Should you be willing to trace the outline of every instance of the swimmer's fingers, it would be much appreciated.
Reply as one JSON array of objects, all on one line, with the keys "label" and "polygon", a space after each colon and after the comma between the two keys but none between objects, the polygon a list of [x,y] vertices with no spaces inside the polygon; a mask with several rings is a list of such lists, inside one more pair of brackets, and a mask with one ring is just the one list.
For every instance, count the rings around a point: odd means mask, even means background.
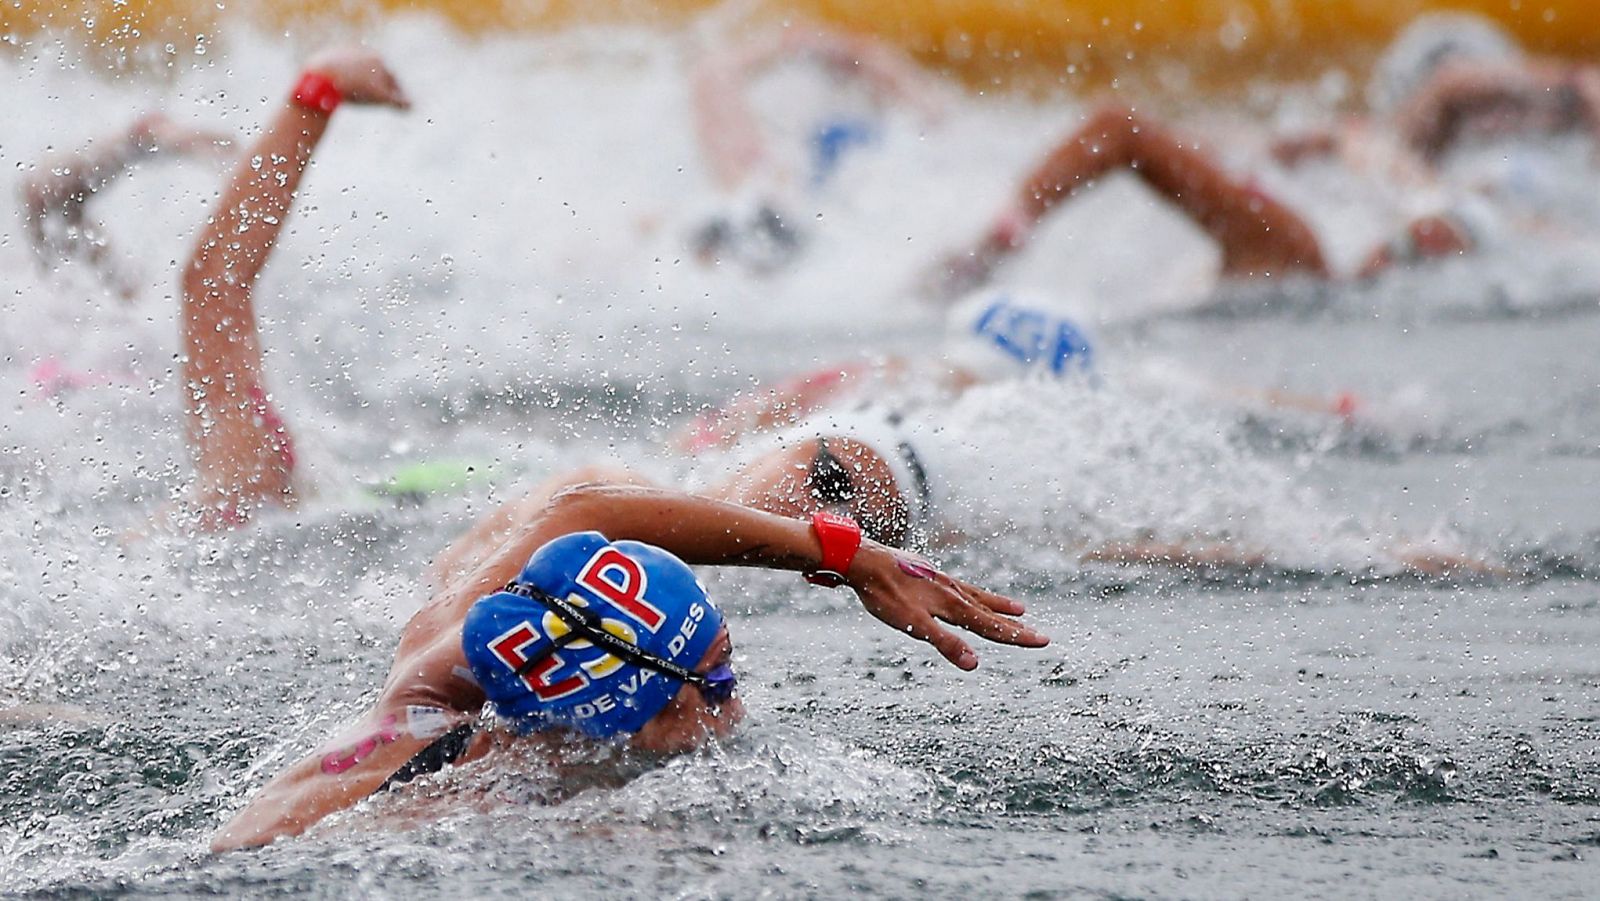
[{"label": "swimmer's fingers", "polygon": [[1020,616],[1026,612],[1023,604],[1011,598],[982,589],[949,576],[921,558],[904,557],[902,571],[919,578],[928,579],[948,589],[966,601],[988,611],[1009,616]]},{"label": "swimmer's fingers", "polygon": [[399,84],[394,75],[385,68],[381,73],[384,83],[384,98],[383,102],[398,109],[407,110],[411,107],[411,101]]},{"label": "swimmer's fingers", "polygon": [[992,612],[1009,616],[1020,616],[1026,612],[1024,605],[1012,598],[989,591],[959,580],[952,579],[955,589],[973,603]]},{"label": "swimmer's fingers", "polygon": [[939,619],[993,642],[1025,647],[1043,647],[1049,643],[1049,638],[1043,634],[992,611],[981,604],[973,596],[958,590],[954,599],[935,614]]},{"label": "swimmer's fingers", "polygon": [[948,661],[959,668],[968,671],[976,669],[978,665],[978,658],[970,646],[952,631],[940,625],[931,617],[924,616],[905,629],[910,635],[931,645]]},{"label": "swimmer's fingers", "polygon": [[331,80],[346,102],[362,104],[385,105],[401,109],[409,108],[410,102],[393,74],[375,51],[357,46],[329,48],[315,56],[308,64],[307,69],[321,74]]},{"label": "swimmer's fingers", "polygon": [[948,598],[937,598],[933,594],[948,595],[947,591],[928,584],[913,592],[902,591],[878,582],[857,589],[862,604],[871,615],[897,631],[930,644],[951,663],[964,670],[972,670],[978,666],[977,656],[966,643],[935,620],[935,615],[942,605],[950,603]]}]

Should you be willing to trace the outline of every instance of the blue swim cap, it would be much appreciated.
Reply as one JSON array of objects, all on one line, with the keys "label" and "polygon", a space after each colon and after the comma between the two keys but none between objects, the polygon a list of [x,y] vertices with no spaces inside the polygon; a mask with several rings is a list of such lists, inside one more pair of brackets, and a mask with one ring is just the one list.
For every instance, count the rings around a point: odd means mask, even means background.
[{"label": "blue swim cap", "polygon": [[1094,374],[1094,349],[1086,329],[1064,312],[1061,300],[1041,293],[989,288],[971,295],[957,304],[948,317],[949,342],[947,355],[951,361],[993,379],[1038,372],[1058,377]]},{"label": "blue swim cap", "polygon": [[[601,739],[638,731],[673,699],[682,684],[678,680],[619,658],[582,639],[556,645],[571,630],[566,621],[536,599],[505,590],[479,599],[468,611],[462,629],[463,653],[497,714],[511,721],[522,733],[565,727]],[[692,670],[698,665],[724,621],[691,571],[679,558],[657,547],[633,541],[610,542],[600,533],[591,531],[566,535],[548,542],[533,554],[517,580],[597,614],[600,627],[649,653]],[[517,670],[554,646],[555,651],[520,675]]]}]

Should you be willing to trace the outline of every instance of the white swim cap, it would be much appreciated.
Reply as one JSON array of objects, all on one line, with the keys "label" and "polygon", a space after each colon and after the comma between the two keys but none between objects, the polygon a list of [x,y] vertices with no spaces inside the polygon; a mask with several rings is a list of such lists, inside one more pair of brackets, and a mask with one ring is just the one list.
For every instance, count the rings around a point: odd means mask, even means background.
[{"label": "white swim cap", "polygon": [[1035,291],[989,288],[967,296],[952,309],[947,318],[946,360],[989,379],[1015,378],[1032,372],[1059,377],[1093,374],[1093,344],[1086,329],[1068,311],[1074,306],[1057,296]]},{"label": "white swim cap", "polygon": [[1437,13],[1418,17],[1393,41],[1378,61],[1368,88],[1368,103],[1374,111],[1385,114],[1392,113],[1424,86],[1444,63],[1456,61],[1506,62],[1522,59],[1522,51],[1515,39],[1496,23],[1484,17],[1468,13]]}]

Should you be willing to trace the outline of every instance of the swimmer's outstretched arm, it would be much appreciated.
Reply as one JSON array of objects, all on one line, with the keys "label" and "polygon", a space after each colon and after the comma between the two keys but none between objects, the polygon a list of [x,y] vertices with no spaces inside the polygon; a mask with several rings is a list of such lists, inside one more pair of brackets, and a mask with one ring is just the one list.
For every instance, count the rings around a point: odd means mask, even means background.
[{"label": "swimmer's outstretched arm", "polygon": [[[252,302],[253,287],[283,227],[308,162],[327,127],[330,113],[287,98],[259,139],[245,153],[213,212],[203,225],[192,255],[182,273],[183,380],[189,441],[200,479],[200,502],[204,508],[233,511],[223,520],[235,522],[250,508],[264,501],[291,501],[286,432],[266,404],[262,380],[261,349]],[[312,60],[306,70],[324,76],[345,102],[407,107],[406,97],[376,54],[358,47],[325,52]]]},{"label": "swimmer's outstretched arm", "polygon": [[[427,634],[459,622],[473,602],[512,580],[532,553],[549,540],[576,531],[597,530],[613,540],[637,540],[662,547],[691,564],[759,567],[802,572],[820,566],[820,548],[807,522],[686,493],[654,488],[584,485],[561,492],[474,569],[460,576],[407,626],[407,641],[415,629]],[[846,578],[867,611],[893,629],[929,643],[950,662],[967,671],[978,666],[978,657],[949,625],[995,642],[1026,647],[1043,647],[1049,639],[1011,619],[1025,612],[1020,603],[936,572],[913,556],[865,539]]]},{"label": "swimmer's outstretched arm", "polygon": [[716,448],[728,448],[749,435],[778,429],[795,424],[812,414],[855,396],[869,385],[893,385],[904,377],[907,369],[906,360],[890,356],[879,359],[842,361],[785,379],[771,386],[758,386],[749,392],[737,395],[721,407],[703,413],[668,439],[673,448],[686,453],[696,453]]},{"label": "swimmer's outstretched arm", "polygon": [[[375,792],[418,755],[454,729],[471,724],[478,717],[427,697],[408,699],[398,692],[386,692],[379,702],[314,753],[296,762],[269,782],[213,836],[210,848],[214,854],[261,846],[281,838],[299,835],[328,816],[352,807]],[[434,769],[471,762],[489,749],[487,735],[468,741],[465,737],[455,756]]]},{"label": "swimmer's outstretched arm", "polygon": [[[691,98],[696,136],[702,152],[719,187],[729,191],[737,189],[764,161],[767,153],[757,116],[744,91],[750,57],[755,54],[755,48],[742,48],[738,53],[711,54],[697,66],[691,76]],[[762,51],[777,41],[767,40],[759,45]]]},{"label": "swimmer's outstretched arm", "polygon": [[998,263],[1025,245],[1036,224],[1054,207],[1086,189],[1108,173],[1124,170],[1132,172],[1209,234],[1221,248],[1224,275],[1236,277],[1303,272],[1326,276],[1329,271],[1313,231],[1297,213],[1260,191],[1231,177],[1206,153],[1130,108],[1113,104],[1102,107],[1062,141],[1023,180],[1016,195],[975,246],[944,261],[926,289],[950,299],[984,281]]}]

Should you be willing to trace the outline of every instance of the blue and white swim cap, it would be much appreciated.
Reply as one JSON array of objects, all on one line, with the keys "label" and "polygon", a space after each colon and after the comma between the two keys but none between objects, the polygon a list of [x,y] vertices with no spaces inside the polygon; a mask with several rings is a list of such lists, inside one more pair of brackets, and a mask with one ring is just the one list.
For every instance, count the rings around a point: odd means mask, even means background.
[{"label": "blue and white swim cap", "polygon": [[[678,680],[614,656],[584,639],[562,641],[572,627],[538,599],[502,590],[478,600],[466,614],[462,632],[463,651],[471,669],[496,711],[524,733],[555,728],[568,728],[601,739],[638,731],[668,704],[683,684]],[[591,531],[566,535],[548,542],[533,554],[517,580],[597,615],[599,627],[653,655],[692,670],[700,663],[724,621],[691,570],[677,557],[655,546],[632,541],[609,542],[601,533]]]},{"label": "blue and white swim cap", "polygon": [[1065,310],[1066,305],[1059,298],[1038,292],[993,288],[977,292],[960,301],[948,314],[946,357],[950,362],[991,379],[1012,378],[1034,373],[1056,377],[1088,376],[1094,373],[1094,348],[1086,329]]}]

